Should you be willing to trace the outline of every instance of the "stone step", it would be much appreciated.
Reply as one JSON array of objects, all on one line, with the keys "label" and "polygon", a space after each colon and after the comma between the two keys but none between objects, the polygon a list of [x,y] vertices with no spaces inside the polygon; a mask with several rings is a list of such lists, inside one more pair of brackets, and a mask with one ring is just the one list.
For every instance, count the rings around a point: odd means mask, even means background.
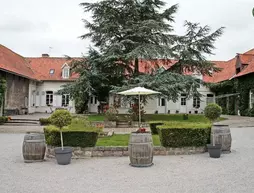
[{"label": "stone step", "polygon": [[7,124],[22,124],[35,125],[39,125],[40,124],[39,120],[27,119],[12,119],[8,121]]},{"label": "stone step", "polygon": [[40,123],[38,122],[39,123],[35,122],[7,122],[3,125],[10,126],[40,126]]}]

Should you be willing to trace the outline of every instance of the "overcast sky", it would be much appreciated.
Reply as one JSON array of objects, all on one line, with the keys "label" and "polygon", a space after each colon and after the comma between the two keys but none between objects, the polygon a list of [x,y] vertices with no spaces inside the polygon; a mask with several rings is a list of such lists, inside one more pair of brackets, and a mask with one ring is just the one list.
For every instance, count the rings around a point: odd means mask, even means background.
[{"label": "overcast sky", "polygon": [[[43,53],[48,53],[52,56],[61,56],[66,55],[73,56],[79,56],[83,53],[86,54],[90,44],[89,40],[81,40],[78,37],[86,32],[81,19],[90,17],[90,14],[84,13],[79,4],[84,1],[80,0],[0,0],[1,4],[0,19],[0,43],[8,47],[18,53],[24,56],[39,56]],[[209,57],[209,59],[218,60],[227,60],[235,56],[235,54],[244,52],[254,48],[254,18],[251,13],[254,6],[254,0],[164,0],[170,5],[178,3],[180,8],[175,16],[176,20],[175,27],[176,34],[182,34],[184,31],[183,24],[185,20],[193,22],[198,22],[204,25],[208,25],[214,30],[222,26],[226,27],[225,32],[221,38],[217,41],[216,46],[215,55]],[[95,0],[86,0],[90,2]]]}]

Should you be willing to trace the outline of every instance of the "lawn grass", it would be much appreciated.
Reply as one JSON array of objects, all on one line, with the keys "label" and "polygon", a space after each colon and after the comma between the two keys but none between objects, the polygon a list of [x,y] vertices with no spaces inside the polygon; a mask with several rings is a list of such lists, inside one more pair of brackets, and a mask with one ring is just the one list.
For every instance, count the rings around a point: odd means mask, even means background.
[{"label": "lawn grass", "polygon": [[96,115],[88,115],[88,120],[91,121],[104,121],[105,117],[104,115],[98,115],[94,114]]},{"label": "lawn grass", "polygon": [[[130,134],[115,134],[114,136],[108,137],[98,138],[96,145],[97,146],[128,146]],[[160,140],[158,135],[153,135],[153,142],[154,146],[160,146]]]}]

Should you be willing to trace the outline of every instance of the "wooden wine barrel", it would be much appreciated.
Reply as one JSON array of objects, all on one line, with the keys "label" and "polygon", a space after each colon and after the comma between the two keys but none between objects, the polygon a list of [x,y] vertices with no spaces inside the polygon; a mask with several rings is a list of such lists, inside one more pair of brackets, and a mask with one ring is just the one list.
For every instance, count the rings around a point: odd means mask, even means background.
[{"label": "wooden wine barrel", "polygon": [[211,137],[211,143],[213,143],[213,138],[215,138],[215,144],[221,144],[222,146],[222,152],[226,153],[230,153],[231,151],[231,147],[232,139],[230,129],[228,125],[225,125],[215,124],[212,126]]},{"label": "wooden wine barrel", "polygon": [[139,133],[133,132],[130,136],[129,144],[128,148],[130,161],[130,165],[136,167],[147,167],[153,165],[153,143],[152,136],[150,132],[143,133]]},{"label": "wooden wine barrel", "polygon": [[45,139],[44,134],[36,133],[29,133],[24,136],[23,146],[22,150],[23,154],[24,162],[29,163],[34,162],[43,161],[44,159],[46,148]]}]

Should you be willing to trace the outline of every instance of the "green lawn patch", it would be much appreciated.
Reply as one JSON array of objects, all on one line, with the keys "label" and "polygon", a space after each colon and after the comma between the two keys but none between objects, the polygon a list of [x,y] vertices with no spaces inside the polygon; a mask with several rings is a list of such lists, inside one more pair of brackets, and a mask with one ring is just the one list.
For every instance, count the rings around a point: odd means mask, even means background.
[{"label": "green lawn patch", "polygon": [[[110,137],[106,137],[100,138],[97,140],[96,146],[128,146],[130,134],[116,134]],[[154,135],[152,136],[153,138],[153,142],[155,146],[160,146],[160,140],[158,135]]]}]

